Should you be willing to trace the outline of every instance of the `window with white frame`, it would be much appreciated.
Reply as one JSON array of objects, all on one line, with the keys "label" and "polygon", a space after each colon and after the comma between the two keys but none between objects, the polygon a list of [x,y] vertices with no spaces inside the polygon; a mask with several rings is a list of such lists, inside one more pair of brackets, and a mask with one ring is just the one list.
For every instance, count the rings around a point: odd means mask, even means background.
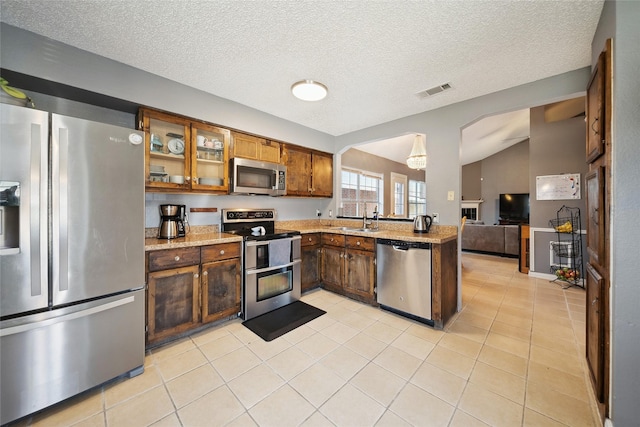
[{"label": "window with white frame", "polygon": [[409,180],[408,200],[409,210],[409,218],[414,217],[417,215],[426,215],[426,183],[423,181]]},{"label": "window with white frame", "polygon": [[383,212],[383,175],[349,168],[342,168],[341,175],[341,199],[340,204],[343,216],[352,216],[361,217],[364,213],[363,209],[365,202],[367,205],[367,216],[371,217],[377,206],[379,212]]}]

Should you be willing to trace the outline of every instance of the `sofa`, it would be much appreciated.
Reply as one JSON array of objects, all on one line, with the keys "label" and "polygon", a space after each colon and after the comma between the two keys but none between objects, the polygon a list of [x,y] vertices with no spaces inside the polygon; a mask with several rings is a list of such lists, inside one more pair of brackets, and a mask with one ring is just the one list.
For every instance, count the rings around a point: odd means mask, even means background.
[{"label": "sofa", "polygon": [[519,250],[520,246],[518,237],[519,231],[517,225],[495,225],[473,224],[466,223],[462,233],[461,246],[463,250],[495,254],[503,256],[516,257],[519,255]]}]

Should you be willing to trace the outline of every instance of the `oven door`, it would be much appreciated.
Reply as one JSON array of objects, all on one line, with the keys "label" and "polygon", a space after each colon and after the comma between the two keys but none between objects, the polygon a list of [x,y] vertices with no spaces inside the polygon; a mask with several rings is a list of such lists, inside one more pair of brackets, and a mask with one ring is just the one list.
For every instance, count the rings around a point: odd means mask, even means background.
[{"label": "oven door", "polygon": [[244,319],[247,320],[253,318],[289,304],[299,299],[301,294],[300,282],[301,260],[297,259],[287,264],[278,266],[254,269],[245,269],[245,282],[243,299],[244,311]]}]

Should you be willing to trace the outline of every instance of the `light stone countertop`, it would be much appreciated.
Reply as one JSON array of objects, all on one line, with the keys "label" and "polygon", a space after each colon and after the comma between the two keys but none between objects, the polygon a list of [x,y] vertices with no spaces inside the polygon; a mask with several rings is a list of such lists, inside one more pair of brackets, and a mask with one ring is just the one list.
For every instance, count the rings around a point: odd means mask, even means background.
[{"label": "light stone countertop", "polygon": [[[330,220],[319,219],[315,220],[276,221],[276,228],[295,230],[299,231],[303,234],[325,232],[366,237],[441,244],[457,239],[458,227],[450,226],[433,225],[429,233],[413,233],[413,224],[409,222],[381,221],[377,232],[366,232],[351,230],[340,230],[335,227],[350,227],[357,228],[361,227],[361,222],[356,220],[334,219]],[[158,239],[154,237],[157,233],[157,229],[146,229],[145,250],[148,251],[210,245],[219,243],[242,242],[243,238],[232,234],[220,233],[217,225],[192,227],[186,237],[173,239]]]}]

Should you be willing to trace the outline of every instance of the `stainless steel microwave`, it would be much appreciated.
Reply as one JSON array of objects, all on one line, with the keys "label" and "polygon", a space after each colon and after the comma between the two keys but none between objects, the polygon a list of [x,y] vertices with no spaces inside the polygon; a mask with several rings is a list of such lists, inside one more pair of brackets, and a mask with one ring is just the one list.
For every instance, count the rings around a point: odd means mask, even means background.
[{"label": "stainless steel microwave", "polygon": [[238,158],[232,158],[230,165],[230,194],[255,194],[277,196],[281,196],[286,195],[286,166],[274,163]]}]

